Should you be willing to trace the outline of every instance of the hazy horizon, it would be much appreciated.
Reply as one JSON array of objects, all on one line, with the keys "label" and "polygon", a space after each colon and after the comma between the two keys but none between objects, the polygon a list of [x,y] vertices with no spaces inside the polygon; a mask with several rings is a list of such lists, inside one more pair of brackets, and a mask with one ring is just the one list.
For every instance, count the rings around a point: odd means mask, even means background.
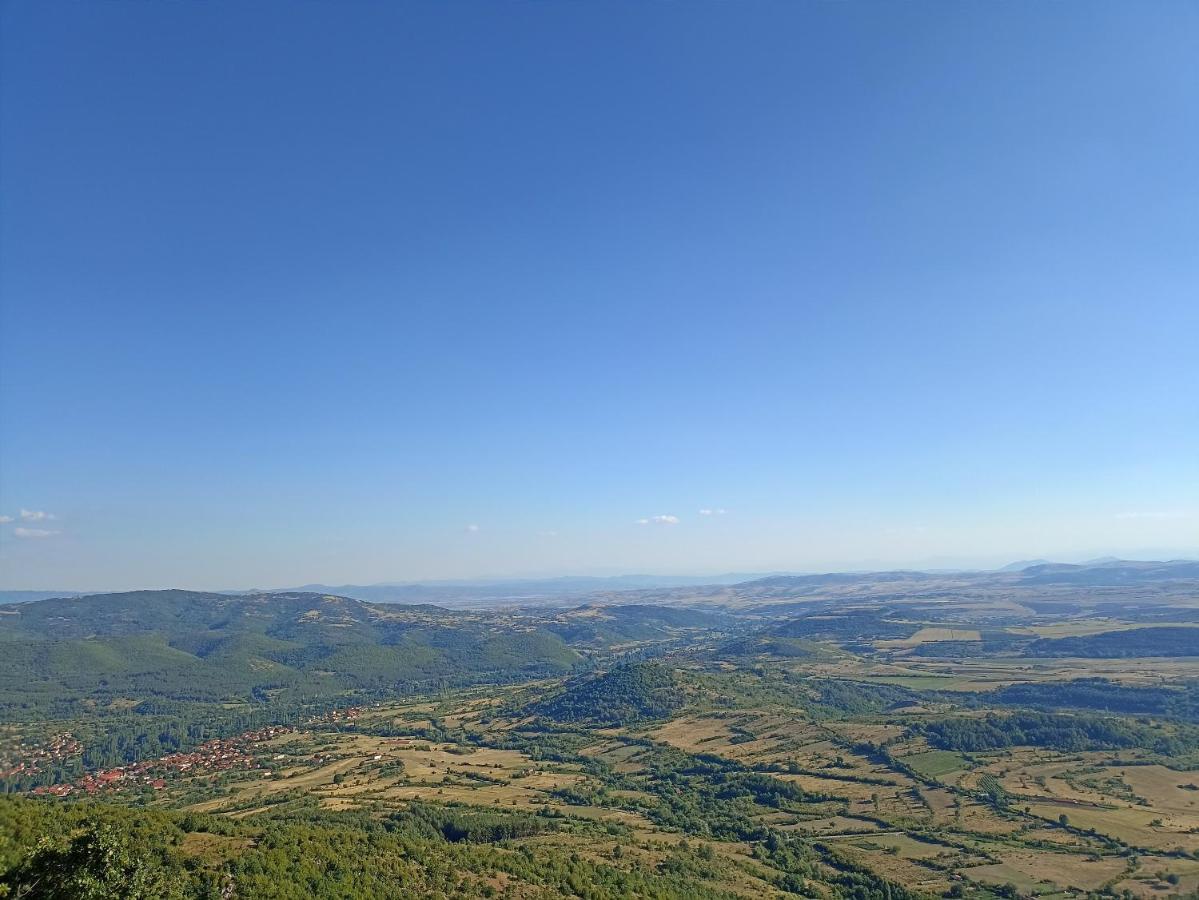
[{"label": "hazy horizon", "polygon": [[1031,554],[1013,559],[976,560],[933,558],[908,562],[888,562],[867,560],[802,567],[777,567],[752,570],[733,567],[688,570],[603,568],[561,571],[488,572],[465,576],[394,578],[371,581],[349,578],[284,579],[268,583],[239,585],[212,583],[136,582],[114,585],[81,584],[0,585],[2,591],[64,591],[84,593],[100,593],[112,591],[176,589],[219,592],[288,590],[310,585],[371,587],[390,586],[501,584],[505,582],[531,582],[572,579],[671,578],[682,579],[724,578],[743,574],[747,579],[777,575],[801,575],[900,571],[991,572],[1017,563],[1040,561],[1063,564],[1081,564],[1111,559],[1133,562],[1199,561],[1199,548],[1175,550],[1163,549],[1124,553],[1087,553],[1063,556]]}]

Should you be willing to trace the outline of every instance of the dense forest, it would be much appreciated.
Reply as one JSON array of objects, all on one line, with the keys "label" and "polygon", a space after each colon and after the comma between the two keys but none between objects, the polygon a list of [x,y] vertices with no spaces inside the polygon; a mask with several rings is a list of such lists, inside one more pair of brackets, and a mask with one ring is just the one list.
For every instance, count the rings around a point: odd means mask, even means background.
[{"label": "dense forest", "polygon": [[1017,712],[1009,714],[990,713],[982,717],[946,717],[929,723],[924,727],[930,742],[945,749],[964,751],[988,751],[1018,746],[1044,747],[1066,751],[1144,748],[1165,756],[1174,756],[1193,751],[1199,744],[1199,732],[1172,733],[1114,717],[1034,712]]},{"label": "dense forest", "polygon": [[435,898],[486,898],[498,895],[497,885],[510,881],[556,896],[581,896],[601,900],[637,896],[667,900],[720,897],[724,894],[693,877],[702,857],[682,852],[661,866],[618,866],[592,860],[544,841],[519,853],[512,842],[554,829],[555,820],[505,812],[461,811],[419,805],[382,817],[324,813],[307,803],[263,822],[241,824],[228,819],[185,814],[137,811],[100,804],[70,806],[65,815],[36,801],[0,800],[0,833],[8,837],[0,846],[0,887],[14,897],[102,900],[153,900],[231,897],[291,900],[412,896]]},{"label": "dense forest", "polygon": [[611,725],[631,723],[642,719],[666,716],[682,706],[684,698],[682,685],[676,673],[661,663],[643,662],[618,666],[598,676],[587,676],[568,682],[560,692],[529,707],[528,712],[562,722],[588,722]]},{"label": "dense forest", "polygon": [[1029,656],[1103,658],[1199,656],[1199,628],[1184,626],[1159,626],[1127,629],[1074,637],[1044,638],[1031,643],[1026,651]]},{"label": "dense forest", "polygon": [[355,694],[369,696],[487,680],[503,680],[567,672],[582,657],[550,631],[457,615],[434,607],[376,606],[351,599],[312,594],[227,596],[180,591],[160,591],[51,600],[6,607],[0,621],[0,720],[23,721],[65,717],[121,704],[131,696],[150,703],[241,704],[283,707],[338,697],[347,704]]},{"label": "dense forest", "polygon": [[1139,686],[1115,683],[1107,679],[1088,678],[1061,682],[1034,682],[1008,685],[993,692],[979,695],[977,703],[1041,709],[1084,709],[1131,716],[1157,716],[1199,724],[1199,682],[1186,683],[1176,686]]}]

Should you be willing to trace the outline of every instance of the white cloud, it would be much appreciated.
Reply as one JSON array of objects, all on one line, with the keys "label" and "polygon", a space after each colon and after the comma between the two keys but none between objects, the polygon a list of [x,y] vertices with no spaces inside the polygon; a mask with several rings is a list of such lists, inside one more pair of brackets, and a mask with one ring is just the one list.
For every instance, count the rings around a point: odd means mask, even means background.
[{"label": "white cloud", "polygon": [[13,522],[14,520],[13,516],[4,515],[0,515],[0,524],[7,524]]},{"label": "white cloud", "polygon": [[656,524],[657,525],[675,525],[679,524],[680,520],[676,515],[663,514],[637,520],[637,524],[644,525]]},{"label": "white cloud", "polygon": [[22,508],[19,513],[20,518],[24,521],[39,521],[52,520],[56,518],[53,514],[44,511],[36,510],[30,510]]},{"label": "white cloud", "polygon": [[1190,513],[1179,511],[1131,511],[1116,514],[1115,518],[1120,519],[1151,519],[1166,520],[1190,518]]},{"label": "white cloud", "polygon": [[726,514],[727,510],[720,508],[706,508],[698,510],[698,515],[707,517],[714,516],[722,516]]},{"label": "white cloud", "polygon": [[14,529],[13,534],[19,538],[47,538],[58,534],[58,531],[38,528],[32,528],[18,527]]},{"label": "white cloud", "polygon": [[543,537],[554,537],[558,536],[559,531],[555,530],[544,530],[538,533]]},{"label": "white cloud", "polygon": [[470,533],[478,533],[481,527],[477,524],[472,523],[465,526],[465,530]]}]

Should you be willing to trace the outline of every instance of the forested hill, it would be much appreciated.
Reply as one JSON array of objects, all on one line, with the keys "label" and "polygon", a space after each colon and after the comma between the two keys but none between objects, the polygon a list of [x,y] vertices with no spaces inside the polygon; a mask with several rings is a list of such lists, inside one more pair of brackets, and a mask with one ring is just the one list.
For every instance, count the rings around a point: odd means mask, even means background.
[{"label": "forested hill", "polygon": [[297,627],[336,628],[388,628],[404,622],[453,623],[459,619],[454,613],[434,606],[377,605],[334,595],[300,592],[234,595],[176,590],[126,592],[51,599],[0,606],[0,640],[15,636],[60,639],[139,634],[154,632],[169,636],[191,635],[198,631],[265,633],[280,637],[282,632],[293,633]]},{"label": "forested hill", "polygon": [[518,622],[452,613],[435,607],[376,605],[337,596],[303,593],[230,595],[177,591],[141,591],[0,606],[0,714],[43,714],[82,702],[141,702],[152,698],[206,702],[309,700],[367,690],[402,690],[423,685],[515,678],[568,671],[579,658],[556,634]]},{"label": "forested hill", "polygon": [[683,706],[684,692],[677,673],[667,666],[653,661],[618,666],[605,673],[582,677],[567,683],[560,692],[528,708],[528,712],[562,722],[587,722],[606,725],[621,725],[645,719],[666,716]]},{"label": "forested hill", "polygon": [[1179,625],[1124,629],[1088,635],[1054,638],[1043,638],[1033,642],[1027,650],[1029,656],[1051,657],[1114,658],[1168,656],[1199,656],[1199,628]]}]

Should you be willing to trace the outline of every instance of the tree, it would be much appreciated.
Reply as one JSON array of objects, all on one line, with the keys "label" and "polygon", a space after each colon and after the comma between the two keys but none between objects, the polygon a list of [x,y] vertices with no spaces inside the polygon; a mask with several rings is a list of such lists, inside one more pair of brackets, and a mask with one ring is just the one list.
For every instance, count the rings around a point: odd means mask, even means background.
[{"label": "tree", "polygon": [[181,882],[164,867],[162,858],[146,848],[136,848],[128,836],[109,824],[93,824],[63,847],[43,839],[25,862],[7,875],[4,882],[13,897],[43,900],[165,900],[183,896]]}]

